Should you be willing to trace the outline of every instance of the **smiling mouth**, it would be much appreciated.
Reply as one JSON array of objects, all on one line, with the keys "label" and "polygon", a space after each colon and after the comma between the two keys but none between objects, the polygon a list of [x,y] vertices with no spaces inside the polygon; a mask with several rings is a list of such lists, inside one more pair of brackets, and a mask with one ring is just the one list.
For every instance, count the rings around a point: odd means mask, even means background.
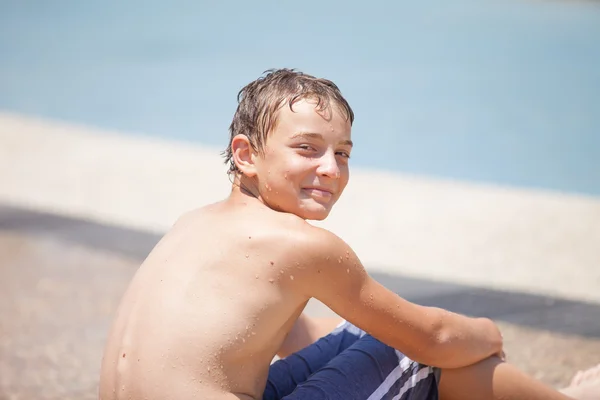
[{"label": "smiling mouth", "polygon": [[304,188],[303,190],[312,195],[327,199],[331,198],[333,196],[333,192],[330,191],[326,189],[318,188]]}]

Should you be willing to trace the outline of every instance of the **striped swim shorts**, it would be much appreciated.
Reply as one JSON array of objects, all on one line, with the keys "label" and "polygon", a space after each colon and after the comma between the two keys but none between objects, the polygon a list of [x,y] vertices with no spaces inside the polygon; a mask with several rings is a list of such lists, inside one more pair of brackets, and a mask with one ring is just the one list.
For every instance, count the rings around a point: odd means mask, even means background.
[{"label": "striped swim shorts", "polygon": [[398,351],[384,344],[348,322],[344,322],[329,334],[311,345],[271,365],[263,400],[309,400],[334,399],[378,400],[382,399],[405,400],[437,400],[440,370],[413,361]]}]

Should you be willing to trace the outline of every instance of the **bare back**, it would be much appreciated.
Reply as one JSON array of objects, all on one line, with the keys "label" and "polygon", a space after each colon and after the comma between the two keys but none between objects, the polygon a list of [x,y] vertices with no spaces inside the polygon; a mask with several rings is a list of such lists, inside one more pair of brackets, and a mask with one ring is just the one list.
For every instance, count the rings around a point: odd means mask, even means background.
[{"label": "bare back", "polygon": [[293,289],[293,276],[286,265],[285,242],[297,228],[309,224],[294,216],[275,212],[263,206],[231,204],[224,202],[191,212],[182,217],[158,244],[138,270],[123,298],[110,333],[102,365],[100,388],[100,400],[130,399],[256,399],[262,396],[271,361],[308,300]]}]

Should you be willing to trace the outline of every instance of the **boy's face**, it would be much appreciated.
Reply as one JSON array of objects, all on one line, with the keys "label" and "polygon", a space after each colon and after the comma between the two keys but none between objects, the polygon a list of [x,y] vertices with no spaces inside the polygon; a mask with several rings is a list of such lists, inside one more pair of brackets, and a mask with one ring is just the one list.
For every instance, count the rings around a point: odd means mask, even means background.
[{"label": "boy's face", "polygon": [[293,106],[293,111],[285,104],[279,111],[277,124],[266,140],[263,156],[255,155],[255,165],[260,195],[264,202],[273,209],[294,214],[304,219],[321,220],[326,218],[348,183],[349,177],[349,158],[352,147],[350,123],[338,109],[337,104],[331,103],[329,109],[322,112],[315,110],[316,102],[310,99],[297,101]]}]

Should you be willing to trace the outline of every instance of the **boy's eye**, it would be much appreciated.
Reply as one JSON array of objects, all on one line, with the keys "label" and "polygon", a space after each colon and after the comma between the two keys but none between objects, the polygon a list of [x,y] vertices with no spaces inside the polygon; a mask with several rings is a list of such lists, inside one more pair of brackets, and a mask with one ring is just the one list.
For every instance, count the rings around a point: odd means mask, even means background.
[{"label": "boy's eye", "polygon": [[311,146],[306,144],[303,144],[298,146],[300,149],[307,150],[313,150],[315,149]]},{"label": "boy's eye", "polygon": [[340,152],[335,153],[339,155],[340,155],[345,158],[350,158],[350,154],[348,152],[342,151]]}]

